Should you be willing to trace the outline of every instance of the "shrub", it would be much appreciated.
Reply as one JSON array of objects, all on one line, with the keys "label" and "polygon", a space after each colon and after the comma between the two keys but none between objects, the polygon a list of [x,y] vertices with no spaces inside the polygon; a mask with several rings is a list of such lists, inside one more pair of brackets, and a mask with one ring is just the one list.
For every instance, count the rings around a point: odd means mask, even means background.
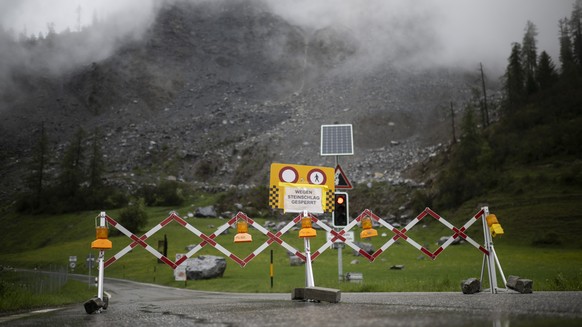
[{"label": "shrub", "polygon": [[542,247],[549,246],[557,246],[562,244],[562,243],[558,234],[554,232],[549,232],[544,235],[540,237],[540,236],[536,237],[532,242],[533,247],[534,246]]},{"label": "shrub", "polygon": [[219,164],[216,162],[209,159],[207,159],[200,161],[197,165],[195,175],[196,179],[204,181],[210,180],[209,179],[218,172],[219,168]]},{"label": "shrub", "polygon": [[156,204],[163,206],[177,206],[181,205],[184,201],[183,190],[179,182],[175,181],[162,181],[157,190]]},{"label": "shrub", "polygon": [[184,201],[184,185],[176,181],[171,181],[167,180],[161,182],[160,185],[151,185],[151,184],[142,186],[138,192],[138,196],[144,199],[146,206],[180,206]]},{"label": "shrub", "polygon": [[571,167],[562,171],[559,177],[560,182],[566,185],[579,185],[582,181],[581,165],[577,164],[576,164]]},{"label": "shrub", "polygon": [[107,209],[115,208],[119,208],[125,206],[129,202],[128,198],[125,193],[119,191],[113,190],[107,195],[107,196],[104,201],[103,206]]},{"label": "shrub", "polygon": [[413,193],[412,197],[411,206],[414,211],[415,212],[419,212],[423,211],[426,207],[432,207],[433,205],[434,195],[426,191],[417,190]]},{"label": "shrub", "polygon": [[243,205],[245,214],[252,216],[258,216],[270,210],[268,199],[269,195],[269,188],[266,186],[257,186],[247,190],[243,190],[231,189],[226,192],[221,194],[217,202],[218,210],[223,211],[229,211],[233,210],[233,206],[235,203],[239,203]]},{"label": "shrub", "polygon": [[138,232],[146,226],[148,218],[147,214],[144,209],[144,199],[139,199],[129,204],[129,206],[122,210],[119,217],[119,223],[125,227],[125,228],[134,233]]}]

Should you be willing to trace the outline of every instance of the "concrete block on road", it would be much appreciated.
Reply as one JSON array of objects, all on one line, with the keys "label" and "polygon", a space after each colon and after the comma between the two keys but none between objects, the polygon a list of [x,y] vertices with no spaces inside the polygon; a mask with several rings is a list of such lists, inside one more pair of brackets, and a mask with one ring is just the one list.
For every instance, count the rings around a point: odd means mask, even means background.
[{"label": "concrete block on road", "polygon": [[292,300],[303,300],[305,299],[304,292],[305,288],[295,288],[292,293]]},{"label": "concrete block on road", "polygon": [[318,287],[309,287],[305,288],[295,288],[292,294],[292,300],[311,300],[328,302],[332,303],[336,303],[340,302],[341,298],[341,291],[337,289],[326,288]]},{"label": "concrete block on road", "polygon": [[533,281],[529,279],[524,279],[517,276],[510,275],[508,277],[506,286],[511,289],[517,291],[522,294],[533,293]]}]

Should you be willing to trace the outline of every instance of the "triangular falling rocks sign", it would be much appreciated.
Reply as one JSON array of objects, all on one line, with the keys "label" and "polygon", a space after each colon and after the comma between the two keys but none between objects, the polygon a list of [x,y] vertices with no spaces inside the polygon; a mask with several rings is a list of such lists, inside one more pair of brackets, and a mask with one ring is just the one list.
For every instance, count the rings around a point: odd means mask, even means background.
[{"label": "triangular falling rocks sign", "polygon": [[342,169],[340,165],[337,165],[335,171],[335,188],[338,189],[351,189],[353,188],[351,183]]}]

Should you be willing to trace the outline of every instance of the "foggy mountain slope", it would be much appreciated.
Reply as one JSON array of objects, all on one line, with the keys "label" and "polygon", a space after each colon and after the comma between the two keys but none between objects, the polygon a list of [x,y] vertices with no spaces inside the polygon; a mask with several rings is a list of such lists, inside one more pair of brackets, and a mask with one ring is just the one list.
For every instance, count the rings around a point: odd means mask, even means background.
[{"label": "foggy mountain slope", "polygon": [[[428,155],[438,143],[447,141],[450,131],[439,107],[453,99],[467,98],[466,73],[453,70],[411,70],[386,63],[372,68],[365,64],[365,51],[348,28],[331,26],[318,30],[292,25],[255,0],[212,3],[172,2],[159,11],[154,22],[141,38],[127,41],[105,59],[76,65],[56,74],[38,64],[30,68],[24,64],[12,70],[12,85],[2,92],[0,116],[2,158],[0,162],[3,185],[22,185],[32,148],[37,141],[40,122],[44,123],[54,154],[50,164],[56,166],[64,146],[80,126],[90,134],[97,130],[103,138],[102,149],[106,157],[109,180],[128,185],[174,176],[189,182],[201,182],[216,185],[266,183],[270,163],[274,161],[296,163],[333,165],[333,158],[319,156],[319,129],[322,124],[353,123],[356,155],[341,158],[340,162],[353,182],[396,178],[407,165]],[[41,63],[44,57],[34,57]]]}]

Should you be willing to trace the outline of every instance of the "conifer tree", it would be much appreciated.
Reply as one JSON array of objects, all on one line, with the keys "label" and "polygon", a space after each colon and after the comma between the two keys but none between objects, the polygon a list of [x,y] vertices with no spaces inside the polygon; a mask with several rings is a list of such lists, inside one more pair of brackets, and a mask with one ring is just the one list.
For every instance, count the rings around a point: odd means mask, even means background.
[{"label": "conifer tree", "polygon": [[537,88],[535,75],[537,67],[537,52],[536,37],[538,34],[536,26],[529,20],[526,25],[525,32],[522,43],[521,53],[521,57],[523,69],[525,77],[525,90],[527,94],[532,94],[536,92]]},{"label": "conifer tree", "polygon": [[102,177],[104,170],[105,166],[101,149],[100,140],[100,135],[97,131],[93,135],[93,141],[91,147],[91,156],[89,159],[89,175],[88,173],[89,181],[89,187],[93,192],[98,190],[103,185],[102,181]]},{"label": "conifer tree", "polygon": [[571,34],[573,50],[573,58],[578,67],[579,71],[582,71],[582,0],[576,0],[574,4],[569,23],[570,30]]},{"label": "conifer tree", "polygon": [[509,62],[503,77],[504,80],[503,87],[506,99],[505,108],[509,113],[521,104],[522,104],[525,98],[524,79],[524,75],[521,58],[521,45],[518,43],[513,43],[512,50],[507,62]]},{"label": "conifer tree", "polygon": [[473,107],[469,105],[466,109],[461,122],[461,144],[458,151],[458,162],[465,166],[464,169],[469,169],[475,166],[476,162],[481,146],[482,138],[477,127],[477,119],[476,119]]},{"label": "conifer tree", "polygon": [[575,66],[574,55],[572,49],[572,44],[570,36],[569,21],[567,18],[564,18],[559,21],[560,35],[560,57],[559,57],[561,65],[561,77],[567,81],[571,81],[575,75]]},{"label": "conifer tree", "polygon": [[487,92],[485,82],[485,76],[482,63],[480,63],[481,84],[482,84],[483,99],[481,103],[482,112],[483,126],[484,127],[490,126],[489,125],[489,119],[490,121],[489,114],[488,101],[487,96]]},{"label": "conifer tree", "polygon": [[39,209],[42,205],[45,181],[45,171],[47,162],[48,148],[48,140],[44,126],[42,122],[40,131],[40,135],[37,146],[33,151],[32,165],[30,179],[30,186],[32,199],[31,204],[33,209]]},{"label": "conifer tree", "polygon": [[558,78],[558,74],[555,65],[552,60],[550,56],[543,50],[539,57],[539,60],[536,72],[536,80],[541,90],[546,89],[550,87],[556,82]]},{"label": "conifer tree", "polygon": [[83,129],[79,128],[75,134],[72,141],[65,151],[63,158],[59,179],[62,195],[66,198],[74,198],[79,195],[80,186],[84,179],[83,166],[84,157],[82,144],[85,133]]}]

